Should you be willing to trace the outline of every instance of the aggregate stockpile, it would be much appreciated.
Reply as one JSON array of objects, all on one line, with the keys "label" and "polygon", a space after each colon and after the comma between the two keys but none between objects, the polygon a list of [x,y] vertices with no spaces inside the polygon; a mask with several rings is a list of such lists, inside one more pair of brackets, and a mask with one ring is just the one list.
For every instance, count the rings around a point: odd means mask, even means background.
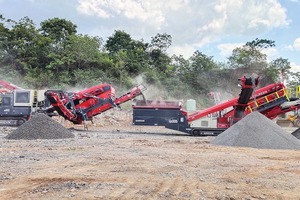
[{"label": "aggregate stockpile", "polygon": [[56,139],[73,138],[75,134],[72,134],[70,130],[67,129],[57,122],[48,116],[44,114],[40,113],[37,113],[36,115],[32,117],[30,121],[28,121],[12,132],[5,137],[7,139],[12,139],[16,140],[21,139],[29,140],[40,139]]},{"label": "aggregate stockpile", "polygon": [[216,137],[211,143],[217,145],[232,146],[249,147],[263,149],[300,149],[300,142],[297,138],[290,134],[286,132],[279,126],[271,120],[266,117],[260,113],[256,111],[248,115],[225,131]]},{"label": "aggregate stockpile", "polygon": [[296,138],[300,140],[300,128],[299,128],[290,134],[292,134],[292,135],[296,137]]}]

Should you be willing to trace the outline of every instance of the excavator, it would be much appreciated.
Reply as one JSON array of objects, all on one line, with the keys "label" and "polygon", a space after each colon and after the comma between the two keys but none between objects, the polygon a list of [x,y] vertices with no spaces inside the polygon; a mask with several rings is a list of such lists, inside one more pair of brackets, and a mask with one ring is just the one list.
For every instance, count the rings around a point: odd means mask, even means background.
[{"label": "excavator", "polygon": [[241,92],[238,97],[203,110],[189,113],[182,108],[182,104],[174,102],[154,101],[148,100],[146,103],[136,100],[132,106],[133,110],[133,125],[164,126],[169,129],[183,132],[195,136],[217,135],[221,133],[248,114],[252,113],[254,111],[258,111],[270,119],[273,119],[282,114],[299,109],[300,107],[300,101],[296,98],[291,99],[288,97],[286,89],[283,83],[277,83],[271,84],[257,90],[257,86],[259,82],[259,77],[253,78],[244,76],[239,79],[241,88]]},{"label": "excavator", "polygon": [[[300,127],[300,110],[298,109],[299,110],[294,110],[286,113],[286,114],[281,115],[277,118],[276,122],[279,126],[288,127]],[[298,100],[298,101],[300,105],[300,100]]]},{"label": "excavator", "polygon": [[292,122],[293,126],[296,127],[300,127],[300,117],[298,112],[294,112],[296,113],[293,115],[288,115],[287,117],[290,122]]}]

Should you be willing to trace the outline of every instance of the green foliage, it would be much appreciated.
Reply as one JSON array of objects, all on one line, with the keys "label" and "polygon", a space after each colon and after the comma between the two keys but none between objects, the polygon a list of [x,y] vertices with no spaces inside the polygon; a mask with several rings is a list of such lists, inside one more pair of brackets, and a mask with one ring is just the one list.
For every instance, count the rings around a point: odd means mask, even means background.
[{"label": "green foliage", "polygon": [[236,48],[233,50],[232,55],[228,58],[229,64],[232,68],[248,68],[248,71],[251,72],[257,71],[267,67],[267,58],[266,54],[262,53],[262,49],[264,49],[275,46],[274,41],[263,39],[257,39],[257,38],[251,42],[247,42],[244,46]]},{"label": "green foliage", "polygon": [[256,39],[250,42],[248,42],[244,45],[247,46],[253,49],[264,49],[272,47],[275,47],[275,41],[264,39],[260,39],[256,38]]},{"label": "green foliage", "polygon": [[37,89],[40,89],[48,86],[51,85],[52,77],[53,79],[54,74],[51,70],[47,71],[42,70],[38,68],[33,68],[29,66],[27,66],[26,69],[26,74],[25,79],[27,83],[28,84]]},{"label": "green foliage", "polygon": [[115,33],[111,36],[110,36],[106,42],[105,47],[107,51],[108,51],[110,56],[118,66],[117,67],[118,72],[119,71],[123,71],[120,73],[124,73],[124,71],[128,72],[128,75],[132,76],[136,76],[140,73],[145,69],[145,65],[147,65],[147,56],[146,51],[148,44],[141,41],[135,40],[133,40],[129,34],[123,31],[115,31]]},{"label": "green foliage", "polygon": [[291,72],[289,75],[289,80],[287,85],[289,86],[287,87],[294,88],[297,86],[300,86],[300,72],[296,72],[295,74],[295,72]]},{"label": "green foliage", "polygon": [[[36,57],[35,47],[35,43],[38,32],[35,27],[34,23],[27,17],[26,17],[17,22],[10,20],[6,20],[5,23],[2,23],[1,34],[0,32],[1,38],[1,55],[2,59],[1,59],[0,63],[6,65],[10,65],[14,69],[20,73],[21,75],[25,75],[24,64],[33,61]],[[4,26],[8,24],[12,28],[10,29]]]},{"label": "green foliage", "polygon": [[49,19],[42,22],[41,21],[41,26],[40,30],[42,34],[49,37],[55,41],[57,42],[62,41],[68,39],[69,36],[72,35],[76,34],[77,30],[76,31],[77,26],[72,23],[72,22],[65,19],[55,18],[51,19]]},{"label": "green foliage", "polygon": [[290,75],[290,70],[291,68],[290,63],[287,59],[279,58],[277,59],[276,59],[271,62],[266,70],[266,75],[270,82],[278,82],[282,81],[282,78],[288,78],[289,73]]},{"label": "green foliage", "polygon": [[214,62],[212,58],[214,57],[210,57],[198,51],[194,52],[193,56],[189,59],[191,64],[190,65],[191,72],[192,71],[196,73],[206,72],[214,68],[216,68],[216,64]]},{"label": "green foliage", "polygon": [[2,65],[0,65],[0,80],[5,80],[7,82],[12,83],[23,88],[28,88],[28,85],[25,85],[24,82],[24,77],[20,75],[17,71],[11,68],[11,66],[7,65],[8,66]]},{"label": "green foliage", "polygon": [[259,74],[262,78],[262,84],[268,84],[279,80],[283,71],[289,85],[299,84],[299,74],[290,72],[290,62],[286,59],[280,58],[268,63],[266,56],[261,50],[275,46],[274,41],[263,39],[256,39],[240,47],[233,50],[232,54],[228,59],[228,63],[216,63],[211,56],[206,55],[199,51],[195,51],[193,55],[187,59],[180,55],[169,56],[166,52],[172,43],[172,37],[166,33],[158,33],[152,38],[150,43],[146,43],[142,40],[135,40],[126,32],[117,30],[105,41],[100,37],[77,34],[77,26],[68,20],[56,18],[46,20],[41,23],[40,29],[26,16],[17,22],[10,19],[6,19],[0,14],[0,79],[14,82],[18,85],[25,85],[32,88],[52,88],[62,89],[70,87],[77,87],[84,88],[103,83],[110,83],[121,91],[127,91],[136,84],[135,78],[141,75],[145,78],[143,83],[155,88],[150,92],[155,92],[161,97],[165,99],[185,100],[191,98],[195,99],[203,106],[213,104],[213,100],[208,96],[209,92],[219,91],[221,89],[225,92],[235,96],[239,93],[238,78],[245,75]]},{"label": "green foliage", "polygon": [[160,50],[158,49],[154,49],[149,53],[150,61],[150,66],[159,72],[160,72],[166,75],[167,77],[168,73],[168,67],[167,65],[171,62],[171,58]]},{"label": "green foliage", "polygon": [[102,83],[113,83],[117,81],[116,79],[112,78],[105,73],[104,71],[100,70],[95,71],[93,70],[89,70],[77,69],[73,71],[74,76],[73,81],[75,84],[73,85],[79,85],[83,87],[89,87],[94,85],[98,85]]},{"label": "green foliage", "polygon": [[208,74],[208,72],[217,67],[212,58],[198,51],[197,51],[187,60],[186,60],[182,57],[177,57],[175,56],[173,57],[175,65],[176,65],[175,70],[177,74],[181,79],[181,81],[185,83],[190,86],[193,91],[194,94],[204,94],[208,92],[209,88],[210,88],[208,83],[207,83],[210,78]]},{"label": "green foliage", "polygon": [[163,52],[167,52],[165,51],[170,47],[172,43],[172,39],[171,35],[169,35],[166,33],[162,34],[158,33],[156,36],[151,38],[151,42],[149,46],[152,50],[155,49],[159,50]]},{"label": "green foliage", "polygon": [[264,68],[267,64],[267,56],[260,51],[260,50],[246,46],[242,46],[244,47],[239,47],[233,50],[233,51],[232,55],[228,58],[229,62],[229,65],[233,67],[231,68],[237,68],[260,69]]}]

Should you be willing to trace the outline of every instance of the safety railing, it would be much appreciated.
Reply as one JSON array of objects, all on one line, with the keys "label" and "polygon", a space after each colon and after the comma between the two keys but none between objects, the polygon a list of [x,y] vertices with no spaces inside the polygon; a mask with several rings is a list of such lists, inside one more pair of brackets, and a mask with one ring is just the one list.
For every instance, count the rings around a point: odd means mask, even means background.
[{"label": "safety railing", "polygon": [[287,88],[287,93],[289,98],[293,97],[300,98],[300,85],[297,85],[299,86]]},{"label": "safety railing", "polygon": [[284,88],[282,89],[277,91],[262,97],[260,97],[249,102],[247,108],[246,106],[246,111],[250,111],[251,112],[256,109],[257,109],[262,106],[270,103],[280,98],[285,97],[289,100],[288,93],[286,89]]}]

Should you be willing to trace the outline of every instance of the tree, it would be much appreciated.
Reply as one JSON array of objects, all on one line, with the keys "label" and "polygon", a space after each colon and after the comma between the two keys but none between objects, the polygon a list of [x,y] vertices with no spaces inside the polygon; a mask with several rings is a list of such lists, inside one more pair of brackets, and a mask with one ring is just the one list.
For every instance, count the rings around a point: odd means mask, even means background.
[{"label": "tree", "polygon": [[17,22],[10,20],[6,20],[11,27],[10,29],[5,27],[3,22],[1,25],[1,45],[3,60],[2,59],[3,64],[8,64],[14,69],[18,71],[22,75],[26,74],[24,67],[34,60],[36,56],[35,45],[34,41],[38,36],[38,31],[35,27],[35,23],[27,17],[24,17]]},{"label": "tree", "polygon": [[[55,18],[51,19],[49,19],[44,21],[40,24],[41,26],[40,31],[42,35],[43,36],[51,40],[51,44],[49,46],[52,48],[51,53],[48,54],[48,58],[52,64],[47,67],[51,67],[55,70],[60,70],[61,64],[65,62],[62,59],[65,53],[66,48],[70,43],[70,38],[71,36],[76,34],[76,30],[77,26],[72,23],[72,22],[65,19]],[[57,63],[57,65],[54,64]]]},{"label": "tree", "polygon": [[167,54],[166,52],[172,42],[172,37],[169,35],[165,33],[163,34],[159,34],[159,32],[156,36],[151,38],[151,42],[149,45],[149,57],[150,61],[149,63],[152,69],[157,70],[163,77],[168,76],[169,76],[171,71],[174,71],[171,68],[170,64],[172,60]]},{"label": "tree", "polygon": [[251,68],[255,70],[258,69],[262,69],[266,67],[267,67],[267,55],[263,53],[262,54],[262,50],[268,48],[273,47],[275,46],[274,41],[271,40],[261,39],[256,38],[256,39],[250,42],[247,42],[244,46],[240,47],[234,49],[231,56],[228,58],[229,64],[232,68]]},{"label": "tree", "polygon": [[8,61],[10,56],[9,57],[9,53],[10,37],[10,31],[6,26],[6,25],[9,21],[10,20],[6,20],[1,14],[0,16],[0,51],[0,63],[3,65],[8,64],[6,63],[10,61]]},{"label": "tree", "polygon": [[171,59],[172,59],[172,65],[174,66],[175,70],[175,75],[178,76],[182,76],[182,74],[184,74],[189,68],[189,60],[185,59],[182,55],[176,56],[178,55],[173,55]]},{"label": "tree", "polygon": [[216,67],[215,63],[213,62],[213,58],[212,56],[208,56],[202,53],[197,50],[189,60],[190,60],[190,65],[191,71],[196,72],[194,73],[199,73],[203,72],[208,71]]},{"label": "tree", "polygon": [[291,69],[290,63],[288,60],[288,59],[279,58],[274,60],[269,64],[269,66],[266,71],[267,76],[268,75],[272,82],[275,82],[282,81],[287,78],[290,73],[290,69]]},{"label": "tree", "polygon": [[170,47],[172,43],[172,39],[171,35],[170,35],[166,33],[160,34],[158,33],[156,36],[151,38],[151,42],[149,47],[153,50],[155,49],[165,53],[169,47]]},{"label": "tree", "polygon": [[260,39],[256,38],[256,39],[250,42],[248,42],[244,45],[247,46],[253,49],[260,49],[260,50],[272,47],[275,47],[275,41],[264,39]]},{"label": "tree", "polygon": [[207,75],[210,70],[215,69],[216,65],[213,60],[213,57],[205,55],[197,50],[189,59],[190,64],[188,73],[185,75],[189,82],[189,83],[193,88],[196,92],[200,94],[207,93],[211,85],[209,85],[210,83],[210,76]]},{"label": "tree", "polygon": [[166,54],[162,52],[162,51],[158,49],[154,49],[149,53],[150,59],[150,63],[151,67],[159,72],[160,72],[161,75],[169,75],[168,72],[168,66],[169,66],[171,62],[171,58]]},{"label": "tree", "polygon": [[99,66],[98,63],[100,61],[101,57],[101,53],[99,50],[103,42],[102,38],[97,37],[93,37],[86,35],[82,35],[78,34],[80,35],[72,35],[69,37],[69,41],[67,46],[66,46],[63,60],[64,60],[66,65],[67,65],[72,69],[88,69],[95,68],[102,69],[102,66]]},{"label": "tree", "polygon": [[[41,22],[41,28],[38,30],[40,31],[33,41],[35,45],[34,48],[36,55],[33,63],[29,63],[26,65],[28,73],[26,76],[27,81],[33,83],[39,87],[46,87],[57,82],[66,83],[70,81],[69,70],[70,59],[67,55],[66,49],[70,42],[70,37],[76,34],[76,26],[70,21],[64,19],[54,18]],[[42,80],[37,80],[39,76]]]},{"label": "tree", "polygon": [[135,76],[139,74],[144,68],[144,66],[147,62],[146,51],[148,44],[143,42],[144,41],[133,40],[129,34],[123,31],[115,31],[115,33],[111,36],[110,36],[106,42],[105,47],[108,51],[111,57],[115,62],[115,63],[119,65],[117,68],[118,68],[119,70],[121,65],[123,69],[128,72],[128,75]]},{"label": "tree", "polygon": [[77,30],[77,26],[70,21],[65,19],[55,18],[51,19],[49,19],[44,21],[40,23],[41,27],[40,30],[42,34],[49,37],[55,41],[56,43],[63,42],[71,35],[72,35],[76,34]]},{"label": "tree", "polygon": [[181,56],[177,57],[173,56],[175,62],[172,62],[175,64],[176,68],[176,76],[177,76],[181,77],[181,81],[189,86],[193,92],[193,94],[203,94],[208,92],[209,85],[211,86],[216,83],[211,83],[210,80],[210,76],[208,76],[209,71],[210,71],[217,68],[217,66],[213,60],[213,57],[209,56],[208,56],[197,50],[194,53],[188,60],[186,60]]},{"label": "tree", "polygon": [[[289,80],[287,84],[287,85],[289,88],[293,88],[293,89],[297,87],[300,87],[300,72],[290,72],[289,76]],[[300,94],[298,94],[298,97],[300,97]]]},{"label": "tree", "polygon": [[117,53],[119,51],[130,50],[132,47],[132,43],[133,41],[130,35],[127,33],[123,31],[118,30],[116,31],[115,31],[113,35],[109,37],[107,41],[106,42],[105,47],[107,51],[111,54]]},{"label": "tree", "polygon": [[[256,37],[256,39],[252,41],[247,43],[241,47],[235,48],[232,53],[232,54],[228,59],[228,63],[231,68],[231,69],[235,69],[233,70],[230,78],[233,80],[236,80],[242,76],[246,75],[249,76],[256,76],[265,77],[265,72],[268,66],[267,57],[268,56],[264,53],[262,51],[267,48],[273,47],[275,46],[274,41],[265,39],[257,39]],[[260,82],[260,85],[263,86],[270,83],[270,79],[266,78]]]}]

